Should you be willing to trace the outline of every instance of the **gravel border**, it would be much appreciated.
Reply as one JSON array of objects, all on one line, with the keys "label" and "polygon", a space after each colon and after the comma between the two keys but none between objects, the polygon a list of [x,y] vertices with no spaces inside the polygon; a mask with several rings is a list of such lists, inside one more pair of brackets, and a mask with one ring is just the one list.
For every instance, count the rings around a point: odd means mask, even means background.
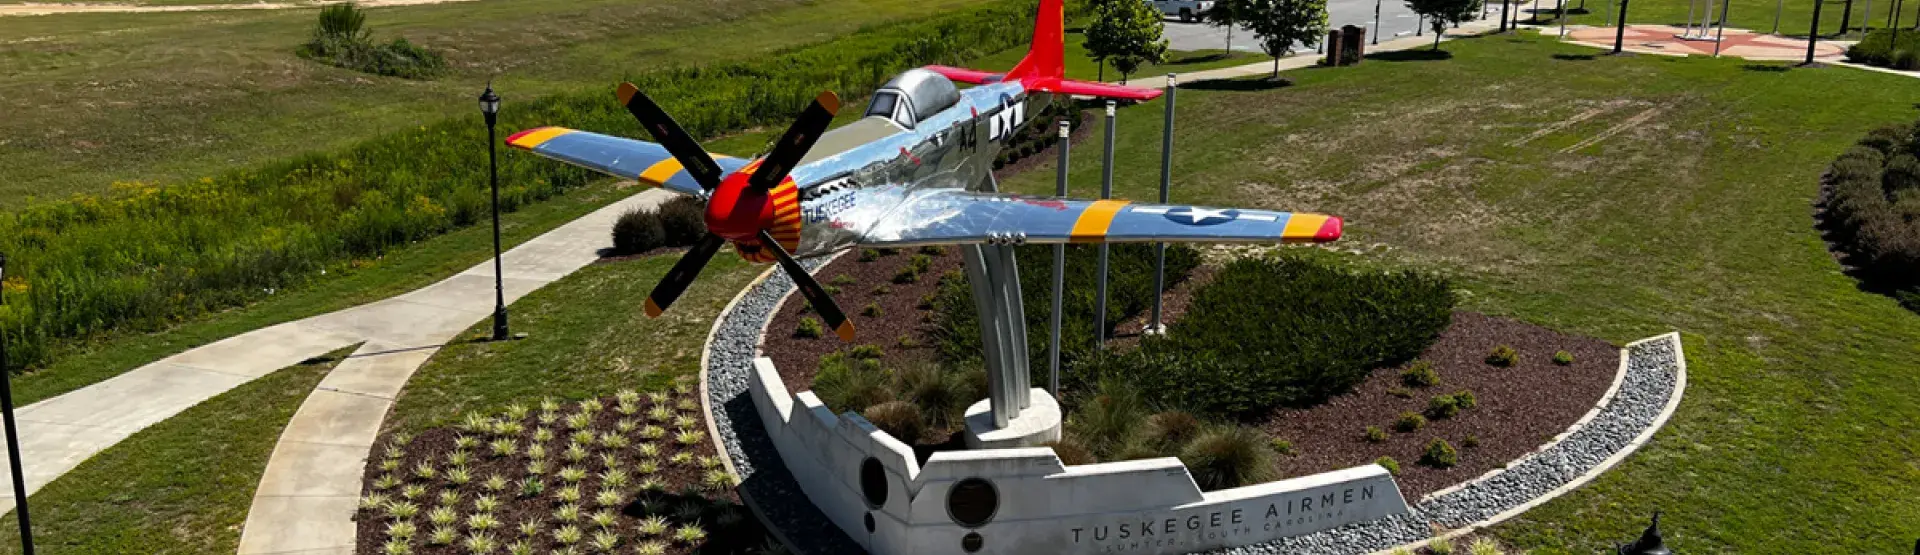
[{"label": "gravel border", "polygon": [[[1685,365],[1679,334],[1671,333],[1628,344],[1618,385],[1595,412],[1553,442],[1501,469],[1422,499],[1410,513],[1266,543],[1207,552],[1236,555],[1291,553],[1338,555],[1377,553],[1430,540],[1434,524],[1453,530],[1447,536],[1456,536],[1503,521],[1592,480],[1647,442],[1675,410],[1685,388]],[[865,552],[809,501],[780,460],[746,390],[765,325],[792,288],[791,279],[772,269],[741,293],[717,320],[707,345],[705,383],[710,420],[738,478],[742,496],[781,541],[797,553],[832,554]],[[830,258],[803,262],[811,270],[830,262]]]}]

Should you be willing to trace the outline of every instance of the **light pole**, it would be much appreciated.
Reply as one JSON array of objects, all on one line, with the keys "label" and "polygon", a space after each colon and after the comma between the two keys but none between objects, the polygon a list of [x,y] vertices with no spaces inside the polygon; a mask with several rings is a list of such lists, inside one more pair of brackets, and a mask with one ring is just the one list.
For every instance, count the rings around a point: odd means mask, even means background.
[{"label": "light pole", "polygon": [[502,341],[510,338],[504,294],[500,239],[498,179],[497,174],[497,147],[495,139],[495,127],[501,99],[493,90],[489,83],[482,95],[478,99],[488,132],[489,170],[492,211],[492,227],[496,284],[496,308],[494,314],[492,341]]},{"label": "light pole", "polygon": [[1616,41],[1612,53],[1616,55],[1622,54],[1623,50],[1624,36],[1624,31],[1626,23],[1627,11],[1630,0],[1620,0],[1620,9],[1616,31]]},{"label": "light pole", "polygon": [[[19,525],[23,554],[32,555],[34,551],[28,508],[24,473],[22,469],[13,402],[10,387],[11,376],[6,367],[5,334],[0,332],[0,374],[6,374],[0,377],[0,414],[4,414],[4,422],[14,497],[16,501],[16,512]],[[6,261],[4,254],[0,254],[0,282],[4,282],[4,269]],[[0,286],[0,306],[4,306],[4,288]]]},{"label": "light pole", "polygon": [[1813,13],[1811,28],[1809,33],[1807,50],[1805,60],[1802,65],[1807,66],[1814,64],[1815,51],[1817,42],[1821,12],[1821,7],[1824,0],[1815,0],[1815,9]]},{"label": "light pole", "polygon": [[1376,0],[1376,4],[1374,12],[1374,17],[1371,41],[1371,45],[1377,45],[1380,31],[1381,11],[1381,4],[1382,0]]}]

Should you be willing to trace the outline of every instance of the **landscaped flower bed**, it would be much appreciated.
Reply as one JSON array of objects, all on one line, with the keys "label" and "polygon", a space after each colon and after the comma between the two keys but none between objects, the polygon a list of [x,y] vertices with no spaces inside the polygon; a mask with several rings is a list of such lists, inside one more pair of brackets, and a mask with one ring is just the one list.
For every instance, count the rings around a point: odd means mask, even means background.
[{"label": "landscaped flower bed", "polygon": [[367,467],[367,492],[358,511],[358,553],[625,553],[658,554],[747,552],[764,546],[767,540],[759,522],[738,502],[733,479],[712,444],[694,380],[681,380],[671,392],[640,393],[630,390],[605,398],[566,403],[550,399],[512,406],[500,415],[471,415],[459,425],[431,430],[413,437],[389,436],[376,447]]}]

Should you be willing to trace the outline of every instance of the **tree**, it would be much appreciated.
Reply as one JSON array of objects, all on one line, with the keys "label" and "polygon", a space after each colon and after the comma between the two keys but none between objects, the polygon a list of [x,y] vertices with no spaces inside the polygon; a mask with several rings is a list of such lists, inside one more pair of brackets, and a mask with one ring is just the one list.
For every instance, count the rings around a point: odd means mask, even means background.
[{"label": "tree", "polygon": [[1274,77],[1278,78],[1280,58],[1290,54],[1295,43],[1310,47],[1317,45],[1327,31],[1328,19],[1325,0],[1243,0],[1242,9],[1238,16],[1253,32],[1261,44],[1263,51],[1274,58]]},{"label": "tree", "polygon": [[1235,28],[1242,23],[1240,13],[1246,10],[1247,0],[1217,0],[1212,8],[1202,14],[1203,20],[1206,24],[1216,27],[1224,27],[1226,31],[1226,49],[1231,56],[1232,34]]},{"label": "tree", "polygon": [[1449,23],[1457,24],[1471,19],[1481,8],[1481,0],[1406,0],[1405,4],[1410,10],[1427,19],[1434,35],[1433,50],[1437,51],[1443,34]]},{"label": "tree", "polygon": [[1122,82],[1142,65],[1164,61],[1168,45],[1162,36],[1163,28],[1162,17],[1158,10],[1143,0],[1103,0],[1093,6],[1095,20],[1086,30],[1084,44],[1090,58],[1102,64],[1100,79],[1104,80],[1105,63],[1110,63],[1123,74]]}]

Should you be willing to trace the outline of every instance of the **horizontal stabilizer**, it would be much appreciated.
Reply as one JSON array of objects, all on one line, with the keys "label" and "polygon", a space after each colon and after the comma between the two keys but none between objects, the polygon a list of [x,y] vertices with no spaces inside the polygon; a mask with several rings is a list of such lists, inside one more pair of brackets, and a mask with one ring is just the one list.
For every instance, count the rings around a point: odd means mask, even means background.
[{"label": "horizontal stabilizer", "polygon": [[1059,94],[1138,101],[1145,101],[1155,99],[1164,93],[1160,90],[1065,79],[1042,79],[1025,83],[1028,89]]},{"label": "horizontal stabilizer", "polygon": [[1004,74],[994,73],[984,71],[937,65],[928,65],[923,68],[929,70],[956,82],[978,85],[995,83],[999,82],[1004,78]]}]

